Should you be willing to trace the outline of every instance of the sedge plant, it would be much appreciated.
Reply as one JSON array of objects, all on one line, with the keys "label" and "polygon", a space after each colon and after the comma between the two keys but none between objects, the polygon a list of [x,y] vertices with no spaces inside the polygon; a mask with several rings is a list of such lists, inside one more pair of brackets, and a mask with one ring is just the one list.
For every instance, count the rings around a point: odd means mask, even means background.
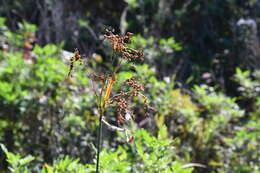
[{"label": "sedge plant", "polygon": [[[132,40],[131,38],[133,34],[129,32],[123,35],[114,34],[114,31],[106,29],[103,37],[104,41],[108,41],[111,46],[112,52],[111,60],[112,70],[108,70],[104,73],[96,74],[93,73],[88,75],[91,80],[92,85],[92,89],[95,96],[98,109],[99,122],[97,142],[96,173],[99,173],[100,161],[100,155],[102,139],[102,124],[106,125],[109,129],[119,131],[123,131],[126,133],[127,141],[133,143],[134,139],[131,135],[130,130],[121,126],[129,120],[134,119],[135,117],[132,110],[133,104],[133,100],[137,97],[141,97],[143,101],[145,112],[148,113],[151,109],[153,112],[153,108],[148,105],[147,98],[141,93],[144,91],[144,87],[139,84],[137,77],[133,77],[126,80],[121,84],[120,91],[112,96],[113,86],[118,82],[117,75],[120,70],[120,67],[125,63],[129,63],[134,64],[139,61],[143,59],[144,55],[142,50],[137,50],[130,47]],[[83,62],[83,59],[77,48],[74,53],[70,60],[70,67],[68,75],[70,78],[75,62]],[[117,125],[109,123],[108,119],[105,115],[106,111],[110,107],[114,107],[116,110],[115,118],[117,122]]]}]

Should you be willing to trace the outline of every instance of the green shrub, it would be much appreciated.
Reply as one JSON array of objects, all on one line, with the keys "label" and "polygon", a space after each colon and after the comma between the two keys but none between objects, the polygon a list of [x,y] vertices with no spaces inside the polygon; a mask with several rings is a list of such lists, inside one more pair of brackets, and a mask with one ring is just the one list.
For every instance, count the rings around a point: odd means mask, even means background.
[{"label": "green shrub", "polygon": [[[134,134],[135,142],[127,145],[126,144],[118,146],[116,150],[114,149],[106,150],[102,151],[101,156],[101,172],[104,173],[122,173],[133,172],[139,173],[147,172],[145,173],[163,172],[172,173],[170,172],[187,173],[191,173],[193,169],[191,168],[184,168],[188,166],[184,165],[180,160],[176,158],[174,151],[173,144],[173,140],[169,139],[167,135],[167,131],[166,126],[163,126],[158,133],[158,137],[154,137],[149,134],[146,130],[142,129],[138,131]],[[83,165],[79,163],[79,159],[74,160],[66,156],[62,159],[54,161],[53,165],[45,164],[41,165],[41,173],[72,173],[95,172],[95,164],[91,165],[92,164]],[[22,157],[18,154],[14,154],[10,152],[8,152],[4,145],[0,145],[6,154],[7,160],[10,166],[9,168],[11,172],[30,172],[29,165],[32,165],[35,158],[31,156]]]}]

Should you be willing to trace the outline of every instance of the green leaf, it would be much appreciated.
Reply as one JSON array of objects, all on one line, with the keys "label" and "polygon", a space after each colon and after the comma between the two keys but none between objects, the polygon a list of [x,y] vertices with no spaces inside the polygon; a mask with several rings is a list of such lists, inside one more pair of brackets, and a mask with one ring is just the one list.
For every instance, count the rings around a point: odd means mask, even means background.
[{"label": "green leaf", "polygon": [[20,164],[21,166],[25,165],[29,163],[35,159],[36,158],[32,156],[28,156],[20,160]]},{"label": "green leaf", "polygon": [[6,147],[1,143],[0,144],[1,148],[4,152],[6,155],[8,152],[8,151]]},{"label": "green leaf", "polygon": [[163,125],[159,130],[158,135],[158,139],[161,140],[167,139],[168,132],[167,134],[167,129],[166,125]]}]

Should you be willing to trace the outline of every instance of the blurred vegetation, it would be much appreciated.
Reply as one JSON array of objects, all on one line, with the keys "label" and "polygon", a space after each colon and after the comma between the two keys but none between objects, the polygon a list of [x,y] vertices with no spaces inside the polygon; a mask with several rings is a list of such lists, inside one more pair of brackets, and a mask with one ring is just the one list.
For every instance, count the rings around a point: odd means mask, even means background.
[{"label": "blurred vegetation", "polygon": [[[222,1],[168,0],[74,1],[35,0],[15,1],[2,0],[0,4],[0,63],[0,171],[23,172],[41,172],[45,173],[60,172],[92,172],[95,168],[95,149],[98,123],[97,108],[87,73],[101,72],[110,67],[107,61],[111,52],[101,38],[105,28],[115,28],[117,32],[134,32],[133,47],[144,50],[145,60],[134,68],[145,88],[145,94],[157,112],[146,117],[141,103],[134,109],[137,125],[129,124],[134,135],[134,143],[128,143],[123,134],[103,129],[103,149],[101,153],[101,172],[138,172],[219,173],[245,173],[249,172],[256,173],[260,172],[260,119],[260,45],[259,40],[260,2],[256,0],[240,1],[228,0]],[[89,65],[75,64],[72,78],[67,78],[71,53],[76,46],[85,55]],[[118,80],[122,81],[134,75],[123,66],[118,75]],[[112,109],[105,115],[111,117],[111,123],[116,123],[112,116],[116,113]],[[115,90],[119,90],[119,84],[115,84]]]}]

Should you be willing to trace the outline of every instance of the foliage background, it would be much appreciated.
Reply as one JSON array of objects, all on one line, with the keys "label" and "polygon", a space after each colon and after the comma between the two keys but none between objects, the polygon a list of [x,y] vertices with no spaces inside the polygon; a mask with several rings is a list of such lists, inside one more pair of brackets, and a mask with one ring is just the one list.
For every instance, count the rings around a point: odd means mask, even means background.
[{"label": "foliage background", "polygon": [[[51,172],[52,169],[60,172],[91,171],[95,160],[95,139],[97,135],[97,110],[86,72],[97,72],[108,68],[109,46],[103,43],[101,37],[105,28],[114,28],[119,34],[128,31],[135,33],[133,47],[144,49],[145,61],[135,69],[140,77],[151,105],[158,111],[145,118],[142,106],[137,107],[135,111],[137,126],[130,125],[136,133],[136,140],[134,144],[128,144],[122,134],[104,130],[103,172],[171,172],[191,171],[191,169],[180,169],[183,164],[194,162],[203,164],[207,168],[194,168],[192,172],[259,172],[260,154],[259,138],[260,124],[259,118],[260,112],[260,45],[259,41],[260,5],[259,0],[213,0],[209,1],[189,0],[103,0],[97,1],[63,0],[26,0],[22,1],[0,0],[0,67],[0,141],[7,149],[2,150],[9,154],[1,153],[0,170],[6,171],[8,166],[15,171]],[[90,63],[87,68],[77,65],[73,79],[66,80],[70,52],[76,47],[85,54]],[[119,79],[128,78],[133,73],[125,68],[120,69]],[[112,117],[114,112],[110,110],[111,122],[116,122]]]}]

